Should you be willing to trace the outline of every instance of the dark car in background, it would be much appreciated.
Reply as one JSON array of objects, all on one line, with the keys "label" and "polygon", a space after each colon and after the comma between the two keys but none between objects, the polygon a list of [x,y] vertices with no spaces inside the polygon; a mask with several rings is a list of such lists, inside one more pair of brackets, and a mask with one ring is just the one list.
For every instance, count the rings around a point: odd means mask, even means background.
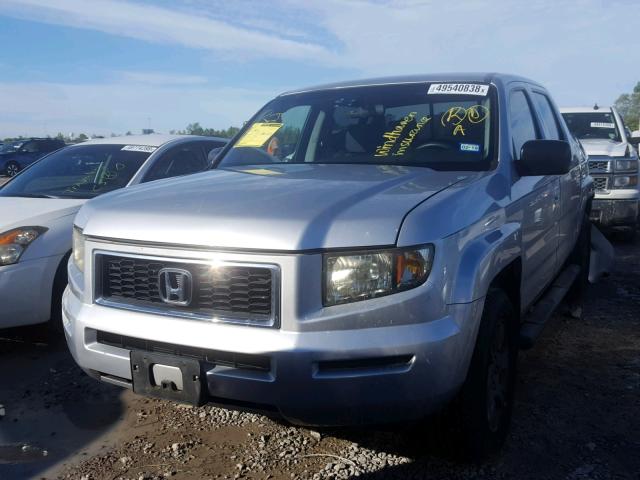
[{"label": "dark car in background", "polygon": [[20,171],[45,155],[61,148],[65,146],[64,141],[58,139],[44,138],[31,138],[6,143],[0,147],[0,175],[14,176]]}]

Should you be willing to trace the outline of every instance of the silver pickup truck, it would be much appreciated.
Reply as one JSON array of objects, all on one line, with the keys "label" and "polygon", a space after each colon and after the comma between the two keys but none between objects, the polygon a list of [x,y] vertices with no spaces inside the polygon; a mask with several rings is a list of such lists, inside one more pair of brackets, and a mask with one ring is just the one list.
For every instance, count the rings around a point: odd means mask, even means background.
[{"label": "silver pickup truck", "polygon": [[638,182],[639,161],[636,149],[640,138],[632,136],[630,131],[625,126],[622,118],[614,107],[584,107],[562,108],[561,112],[569,129],[582,144],[589,158],[589,168],[594,180],[595,194],[591,216],[593,222],[606,229],[623,227],[630,237],[634,237],[639,219],[640,186]]},{"label": "silver pickup truck", "polygon": [[74,247],[63,305],[65,336],[74,359],[91,376],[142,394],[200,405],[206,403],[271,412],[296,424],[341,425],[416,420],[447,406],[459,423],[460,439],[467,453],[480,457],[496,450],[504,441],[510,420],[518,349],[530,346],[563,296],[583,286],[589,261],[590,231],[588,217],[592,192],[585,158],[544,87],[521,77],[492,74],[449,74],[379,79],[321,86],[282,94],[262,108],[217,157],[216,170],[106,195],[85,204],[75,219]]}]

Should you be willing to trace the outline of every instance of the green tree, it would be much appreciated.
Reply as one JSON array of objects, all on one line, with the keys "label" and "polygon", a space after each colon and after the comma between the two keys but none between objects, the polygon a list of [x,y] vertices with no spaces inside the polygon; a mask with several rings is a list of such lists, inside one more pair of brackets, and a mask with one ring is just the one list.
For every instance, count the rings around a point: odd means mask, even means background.
[{"label": "green tree", "polygon": [[627,126],[632,130],[636,130],[640,129],[640,82],[638,82],[634,88],[632,93],[626,93],[619,96],[614,105],[622,116]]},{"label": "green tree", "polygon": [[200,122],[197,122],[187,125],[186,130],[187,134],[192,135],[202,135],[204,134],[204,130],[199,123]]},{"label": "green tree", "polygon": [[201,126],[199,122],[195,122],[187,125],[186,130],[171,130],[170,133],[173,134],[185,134],[194,135],[211,136],[227,138],[231,138],[241,130],[237,127],[232,126],[225,129],[219,130],[211,128],[205,128]]}]

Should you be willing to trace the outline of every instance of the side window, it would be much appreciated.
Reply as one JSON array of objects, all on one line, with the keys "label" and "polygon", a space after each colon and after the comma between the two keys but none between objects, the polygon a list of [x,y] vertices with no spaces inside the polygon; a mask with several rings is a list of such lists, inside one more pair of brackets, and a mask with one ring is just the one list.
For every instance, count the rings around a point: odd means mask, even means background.
[{"label": "side window", "polygon": [[36,153],[40,151],[39,144],[35,141],[29,141],[23,146],[22,150],[23,152],[32,153]]},{"label": "side window", "polygon": [[560,140],[561,136],[557,117],[551,104],[547,96],[538,92],[534,92],[532,96],[533,101],[542,121],[542,126],[545,134],[545,138],[552,140]]},{"label": "side window", "polygon": [[215,161],[217,156],[226,144],[225,142],[215,141],[202,142],[202,143],[207,159],[208,167],[212,166]]},{"label": "side window", "polygon": [[180,145],[169,149],[155,161],[141,182],[147,182],[160,179],[189,174],[201,171],[207,168],[207,160],[199,142],[193,142]]},{"label": "side window", "polygon": [[511,93],[510,98],[510,122],[512,137],[516,158],[519,158],[522,147],[526,142],[537,138],[536,128],[530,106],[524,91],[520,90],[516,90]]}]

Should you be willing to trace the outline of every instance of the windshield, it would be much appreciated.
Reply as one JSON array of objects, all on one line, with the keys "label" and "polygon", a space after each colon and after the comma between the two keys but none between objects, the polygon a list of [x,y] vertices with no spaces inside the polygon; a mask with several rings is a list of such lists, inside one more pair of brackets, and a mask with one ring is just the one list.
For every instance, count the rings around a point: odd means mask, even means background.
[{"label": "windshield", "polygon": [[[150,154],[150,147],[144,147],[116,145],[84,145],[64,148],[44,158],[14,178],[0,190],[0,196],[48,197],[55,198],[90,198],[126,186]],[[148,151],[135,151],[144,149]]]},{"label": "windshield", "polygon": [[258,165],[282,163],[334,163],[421,166],[441,170],[489,170],[493,164],[494,127],[497,115],[494,110],[494,89],[478,84],[404,84],[394,85],[337,89],[282,96],[271,102],[259,112],[219,162],[221,168],[245,165]]},{"label": "windshield", "polygon": [[17,151],[21,148],[24,143],[24,142],[20,141],[16,141],[14,142],[10,142],[0,146],[0,153],[9,153]]},{"label": "windshield", "polygon": [[563,117],[570,131],[579,139],[607,139],[617,141],[621,141],[620,135],[616,123],[615,118],[611,112],[582,112],[577,113],[562,113]]}]

